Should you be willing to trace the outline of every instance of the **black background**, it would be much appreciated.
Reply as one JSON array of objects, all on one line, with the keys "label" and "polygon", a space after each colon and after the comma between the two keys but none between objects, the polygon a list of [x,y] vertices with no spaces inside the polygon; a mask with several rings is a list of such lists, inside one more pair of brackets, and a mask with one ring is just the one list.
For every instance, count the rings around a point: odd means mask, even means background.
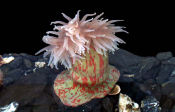
[{"label": "black background", "polygon": [[[1,6],[0,15],[1,13],[0,20],[0,54],[9,53],[26,53],[34,55],[37,51],[48,45],[42,42],[42,38],[46,33],[46,31],[52,30],[53,26],[50,26],[50,23],[57,20],[66,21],[61,14],[63,12],[69,16],[73,18],[77,11],[77,10],[81,10],[81,17],[88,13],[92,13],[96,12],[99,14],[104,11],[104,18],[113,19],[126,20],[123,22],[118,23],[115,25],[127,26],[126,30],[130,33],[129,34],[121,33],[117,35],[121,38],[126,41],[127,45],[120,45],[119,47],[135,54],[142,56],[155,56],[159,52],[171,51],[175,56],[174,42],[175,34],[174,29],[175,31],[174,25],[175,27],[174,7],[171,6],[171,3],[163,3],[159,4],[158,2],[153,4],[154,3],[116,3],[110,2],[109,5],[107,0],[103,5],[90,3],[86,4],[87,1],[81,1],[82,5],[78,8],[70,8],[71,6],[75,7],[72,3],[72,6],[70,2],[68,6],[66,3],[59,3],[61,4],[53,3],[49,3],[45,5],[34,3],[13,4],[12,2],[11,5],[7,4],[2,4],[3,8]],[[93,7],[104,7],[102,8],[91,8]]]}]

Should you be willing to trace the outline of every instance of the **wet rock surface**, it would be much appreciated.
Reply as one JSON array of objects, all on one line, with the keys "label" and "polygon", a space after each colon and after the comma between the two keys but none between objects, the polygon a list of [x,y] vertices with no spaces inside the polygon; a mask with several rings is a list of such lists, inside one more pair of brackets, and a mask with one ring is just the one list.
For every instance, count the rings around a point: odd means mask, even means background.
[{"label": "wet rock surface", "polygon": [[[3,74],[3,84],[0,88],[0,107],[9,104],[14,101],[18,102],[19,106],[16,112],[80,112],[118,112],[118,100],[119,95],[109,96],[109,95],[104,98],[100,99],[95,99],[87,103],[75,108],[65,106],[61,102],[55,94],[54,94],[52,85],[53,85],[54,80],[59,73],[64,70],[63,66],[59,65],[59,70],[53,69],[47,66],[48,58],[44,58],[41,56],[34,56],[23,53],[19,54],[5,54],[1,57],[7,57],[12,56],[16,59],[8,64],[1,65],[0,68]],[[126,94],[132,98],[136,102],[141,105],[141,101],[145,103],[144,112],[160,112],[159,107],[161,107],[161,111],[175,111],[175,57],[173,57],[171,52],[167,52],[159,53],[154,57],[141,57],[128,52],[124,50],[120,49],[113,54],[110,54],[109,63],[119,69],[121,76],[119,82],[117,83],[121,88],[121,93]],[[153,102],[157,102],[159,104],[152,110],[146,111],[149,109],[145,105],[149,105]],[[35,67],[35,62],[44,62],[47,64],[41,68]],[[145,96],[153,96],[151,98]]]},{"label": "wet rock surface", "polygon": [[141,105],[142,112],[161,112],[161,107],[159,107],[159,101],[157,101],[157,99],[152,96],[147,96],[146,98],[142,100]]}]

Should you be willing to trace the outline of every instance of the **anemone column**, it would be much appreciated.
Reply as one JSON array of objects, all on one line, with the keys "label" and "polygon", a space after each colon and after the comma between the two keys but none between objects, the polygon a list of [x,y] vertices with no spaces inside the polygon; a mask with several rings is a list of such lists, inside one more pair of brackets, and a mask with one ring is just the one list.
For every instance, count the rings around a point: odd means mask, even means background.
[{"label": "anemone column", "polygon": [[112,66],[108,64],[108,56],[100,55],[102,54],[97,53],[95,49],[91,47],[89,51],[86,53],[85,58],[75,62],[70,70],[63,71],[62,73],[58,75],[54,83],[54,90],[56,94],[61,100],[65,105],[72,106],[74,107],[80,105],[89,101],[94,98],[102,98],[108,94],[114,86],[115,84],[118,80],[120,75],[119,71]]}]

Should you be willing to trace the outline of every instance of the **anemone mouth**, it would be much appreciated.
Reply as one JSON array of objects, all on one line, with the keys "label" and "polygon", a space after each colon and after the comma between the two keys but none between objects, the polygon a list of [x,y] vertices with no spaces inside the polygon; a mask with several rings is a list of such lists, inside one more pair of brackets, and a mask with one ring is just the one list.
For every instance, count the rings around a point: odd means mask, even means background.
[{"label": "anemone mouth", "polygon": [[[113,52],[118,49],[117,45],[119,44],[117,43],[125,43],[124,41],[116,36],[115,37],[115,33],[121,32],[125,32],[127,33],[123,28],[123,27],[116,26],[112,23],[118,22],[121,20],[113,20],[109,21],[108,19],[100,19],[101,17],[104,13],[102,13],[96,16],[95,17],[96,13],[92,14],[87,14],[80,20],[79,14],[81,10],[79,10],[73,19],[63,13],[62,14],[68,21],[68,23],[66,23],[61,21],[57,21],[50,23],[55,26],[53,31],[51,31],[47,32],[47,35],[43,37],[43,41],[48,44],[51,45],[39,51],[38,53],[45,51],[44,56],[46,56],[50,54],[50,60],[48,65],[54,65],[57,69],[57,66],[58,62],[59,62],[69,69],[72,68],[72,64],[77,60],[82,59],[86,51],[88,51],[90,46],[92,45],[99,54],[103,54],[105,55],[107,51],[109,51]],[[90,17],[92,18],[88,19],[86,19]],[[51,36],[51,35],[55,35],[56,36]]]}]

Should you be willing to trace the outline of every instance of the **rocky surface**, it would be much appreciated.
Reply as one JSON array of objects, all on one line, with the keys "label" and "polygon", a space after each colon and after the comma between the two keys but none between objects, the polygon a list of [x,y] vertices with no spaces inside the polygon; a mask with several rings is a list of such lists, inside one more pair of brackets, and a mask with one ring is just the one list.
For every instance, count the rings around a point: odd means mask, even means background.
[{"label": "rocky surface", "polygon": [[146,98],[142,100],[141,104],[142,112],[161,112],[161,107],[159,107],[159,101],[156,100],[158,99],[156,99],[152,96],[147,96]]},{"label": "rocky surface", "polygon": [[[2,86],[0,86],[0,107],[9,104],[14,101],[19,102],[19,107],[17,112],[73,112],[118,112],[118,95],[111,96],[107,96],[101,99],[95,99],[81,106],[75,108],[64,106],[60,101],[53,91],[53,87],[52,86],[55,78],[60,72],[64,70],[63,66],[59,65],[59,70],[53,69],[47,66],[48,58],[43,59],[42,56],[36,56],[28,55],[23,53],[21,54],[4,54],[3,57],[14,56],[15,60],[8,64],[0,65],[0,69],[3,73],[4,77]],[[133,100],[139,104],[145,100],[146,96],[152,95],[154,97],[160,102],[160,106],[162,111],[175,111],[175,57],[173,57],[171,52],[167,52],[159,53],[154,57],[140,57],[121,49],[110,55],[110,64],[118,68],[121,73],[120,79],[118,83],[121,88],[121,92],[130,96]],[[35,62],[46,62],[46,65],[42,68],[35,67]],[[145,110],[148,108],[144,106]],[[155,110],[151,112],[156,112]]]}]

